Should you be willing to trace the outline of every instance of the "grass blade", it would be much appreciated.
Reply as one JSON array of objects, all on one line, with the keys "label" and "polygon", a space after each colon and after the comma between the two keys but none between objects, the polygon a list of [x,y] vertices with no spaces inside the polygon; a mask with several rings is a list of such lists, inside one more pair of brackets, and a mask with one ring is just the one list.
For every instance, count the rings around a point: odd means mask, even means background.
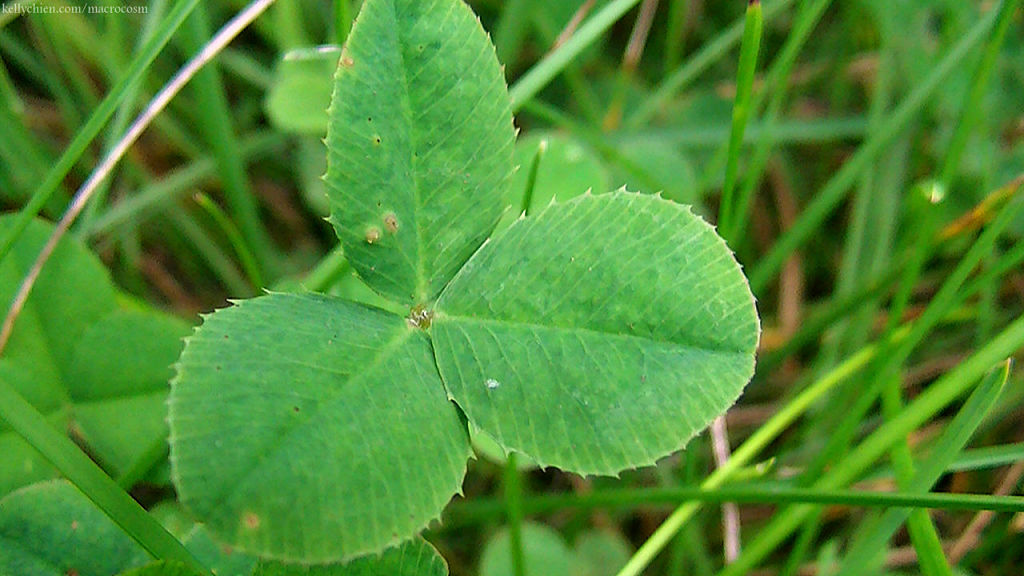
[{"label": "grass blade", "polygon": [[[637,107],[635,112],[624,121],[625,128],[635,129],[649,122],[672,98],[741,40],[744,31],[746,18],[738,20],[712,40],[708,42],[681,67],[667,78]],[[763,9],[763,19],[768,20],[792,4],[794,0],[776,0]]]},{"label": "grass blade", "polygon": [[[814,487],[821,489],[833,489],[851,482],[869,466],[888,451],[893,444],[924,423],[950,404],[993,366],[1024,346],[1024,315],[1009,325],[988,344],[934,383],[898,416],[878,429],[818,481]],[[775,516],[747,546],[737,561],[720,572],[720,576],[738,576],[750,570],[781,543],[816,509],[812,506],[801,505],[789,508]]]},{"label": "grass blade", "polygon": [[879,153],[895,139],[928,102],[930,98],[942,85],[943,80],[956,68],[970,50],[982,41],[995,22],[998,11],[993,10],[973,26],[936,66],[929,75],[889,116],[882,129],[870,136],[857,152],[824,187],[804,210],[796,224],[783,235],[752,269],[750,276],[751,286],[755,294],[760,293],[774,276],[791,253],[804,243],[846,195],[862,170],[869,166]]},{"label": "grass blade", "polygon": [[30,200],[22,209],[17,220],[0,240],[0,262],[4,259],[29,222],[36,216],[69,172],[123,101],[134,92],[133,86],[143,78],[153,61],[197,4],[199,0],[179,0],[158,28],[148,43],[140,50],[123,76],[94,110],[87,121],[68,146],[60,158],[34,192]]},{"label": "grass blade", "polygon": [[747,5],[743,38],[741,45],[734,103],[732,114],[732,125],[729,141],[725,177],[722,191],[718,223],[726,240],[735,245],[734,217],[739,208],[733,198],[737,175],[739,156],[744,132],[750,113],[751,95],[760,45],[763,20],[760,0],[751,0]]},{"label": "grass blade", "polygon": [[[720,487],[746,465],[817,401],[830,391],[863,368],[872,360],[877,352],[877,346],[868,346],[839,365],[801,392],[766,422],[737,449],[726,463],[709,475],[701,485],[701,489],[714,489]],[[626,565],[618,572],[617,576],[638,576],[671,541],[701,507],[699,503],[687,502],[674,511],[637,551]]]},{"label": "grass blade", "polygon": [[20,396],[5,380],[0,379],[0,416],[31,445],[62,473],[128,534],[157,559],[180,561],[204,574],[209,573],[183,546],[67,438],[56,431],[47,423],[45,417]]},{"label": "grass blade", "polygon": [[516,111],[537,94],[554,78],[572,62],[578,55],[595,41],[620,18],[641,0],[614,0],[581,25],[575,34],[557,49],[546,56],[515,82],[509,89],[509,96],[512,102],[512,111]]},{"label": "grass blade", "polygon": [[[921,462],[917,472],[906,486],[905,491],[911,493],[927,493],[961,451],[994,404],[1003,389],[1009,375],[1012,362],[1008,359],[987,376],[969,397],[963,408],[959,411],[931,451],[929,457]],[[904,508],[896,508],[888,511],[874,525],[870,535],[856,543],[847,555],[837,576],[853,575],[858,567],[870,564],[871,557],[884,550],[888,540],[912,512]],[[939,547],[939,554],[946,573],[951,572]]]},{"label": "grass blade", "polygon": [[[254,255],[253,262],[247,262],[245,266],[256,265],[257,277],[264,276],[273,263],[274,251],[273,244],[261,223],[256,198],[249,184],[244,164],[238,150],[238,141],[233,125],[231,113],[220,72],[212,61],[196,74],[194,87],[196,98],[199,131],[207,142],[217,163],[229,209],[246,245],[244,252]],[[198,52],[211,37],[206,9],[200,4],[187,22],[186,34],[189,52]],[[285,8],[290,2],[277,5],[278,20],[293,21],[289,16],[294,8]]]}]

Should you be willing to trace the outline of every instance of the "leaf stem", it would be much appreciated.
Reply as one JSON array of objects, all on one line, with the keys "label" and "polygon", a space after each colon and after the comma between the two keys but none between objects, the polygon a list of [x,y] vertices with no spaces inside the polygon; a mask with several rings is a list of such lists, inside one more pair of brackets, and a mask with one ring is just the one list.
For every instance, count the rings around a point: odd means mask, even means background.
[{"label": "leaf stem", "polygon": [[[130,91],[118,108],[107,132],[107,140],[104,144],[104,154],[116,145],[117,140],[127,127],[142,85],[137,84],[131,87]],[[138,51],[153,35],[160,18],[166,9],[167,0],[160,0],[151,4],[150,11],[146,16],[145,20],[133,51]],[[78,230],[88,229],[99,209],[105,202],[110,186],[110,181],[104,181],[95,194],[94,199],[86,208],[79,220]]]},{"label": "leaf stem", "polygon": [[667,18],[668,22],[666,30],[664,56],[664,68],[663,72],[665,75],[678,66],[682,56],[682,51],[686,34],[690,9],[690,0],[669,0],[668,14]]},{"label": "leaf stem", "polygon": [[263,279],[256,259],[238,228],[219,206],[205,194],[198,193],[193,196],[196,202],[213,220],[227,238],[240,262],[242,268],[255,289],[263,287]]},{"label": "leaf stem", "polygon": [[340,279],[344,273],[351,268],[345,256],[342,246],[338,246],[325,256],[306,276],[302,281],[302,286],[307,290],[313,292],[324,292]]},{"label": "leaf stem", "polygon": [[517,456],[515,452],[508,452],[504,473],[504,494],[509,536],[510,553],[514,576],[525,576],[525,562],[523,549],[522,532],[523,510],[522,504],[523,496],[523,488],[521,474],[517,467]]},{"label": "leaf stem", "polygon": [[[844,296],[834,298],[818,313],[807,318],[797,333],[778,349],[768,352],[758,363],[758,369],[764,372],[771,372],[786,358],[799,351],[832,324],[852,312],[865,302],[882,295],[913,266],[912,260],[916,257],[916,247],[894,259],[892,264],[884,275],[876,279],[867,279]],[[962,288],[960,295],[963,300],[969,298],[1007,273],[1018,268],[1024,261],[1024,243],[1018,242],[1003,255],[996,264],[985,269]],[[940,248],[940,243],[965,232],[968,226],[954,223],[936,234],[931,253]],[[989,194],[987,198],[1001,201],[1015,193],[1024,182],[1023,177]],[[890,307],[890,316],[899,317],[891,312],[897,309],[893,303]],[[991,207],[996,203],[986,200],[982,204]],[[902,296],[897,295],[893,299],[894,304]]]},{"label": "leaf stem", "polygon": [[802,475],[808,484],[819,481],[830,464],[845,463],[849,457],[849,445],[853,438],[858,424],[876,400],[885,382],[884,375],[894,373],[931,331],[937,323],[949,313],[951,309],[966,297],[961,289],[965,281],[1011,220],[1020,205],[1004,207],[996,221],[991,224],[971,247],[916,321],[900,330],[910,330],[901,338],[896,331],[879,341],[885,352],[876,357],[866,371],[863,388],[845,390],[843,401],[835,403],[844,410],[840,422],[831,429],[824,447],[820,452],[806,467]]},{"label": "leaf stem", "polygon": [[[898,324],[909,301],[909,296],[919,277],[924,263],[930,255],[933,243],[929,241],[938,226],[938,218],[934,204],[941,199],[927,190],[916,188],[912,192],[911,205],[919,209],[918,227],[922,230],[909,269],[902,273],[894,308],[890,309],[884,338],[888,338]],[[925,576],[953,576],[946,560],[938,534],[928,515],[920,510],[916,510],[909,516],[908,527],[912,542],[917,552],[920,565]],[[904,408],[901,387],[900,369],[904,362],[892,365],[877,377],[884,382],[881,392],[883,415],[887,420],[894,420]],[[915,476],[914,463],[908,440],[904,438],[891,447],[890,453],[899,487],[903,490],[911,490],[909,484]],[[957,454],[953,452],[938,452],[937,457],[951,461]]]},{"label": "leaf stem", "polygon": [[528,20],[532,9],[531,0],[506,0],[502,5],[501,13],[494,27],[493,39],[498,59],[504,65],[508,67],[513,66],[518,58],[523,38],[528,27]]},{"label": "leaf stem", "polygon": [[[933,448],[933,456],[922,462],[918,470],[904,484],[903,492],[925,494],[939,478],[948,465],[963,448],[995,403],[1004,387],[1011,367],[1011,360],[1007,359],[989,373],[972,393]],[[896,508],[887,511],[880,520],[874,523],[868,536],[857,541],[848,553],[839,575],[846,575],[868,564],[871,556],[883,549],[885,544],[908,516],[926,515],[922,509],[911,510]],[[920,558],[923,573],[952,573],[933,530],[931,535],[937,540],[931,546],[939,544],[938,549],[931,549],[929,554]]]},{"label": "leaf stem", "polygon": [[[173,201],[216,175],[216,161],[210,157],[202,157],[165,174],[161,178],[114,205],[84,228],[80,228],[81,233],[86,239],[116,232],[118,228],[133,222],[137,225],[148,218],[151,213],[168,206]],[[253,133],[241,140],[237,153],[247,162],[253,162],[282,149],[289,139],[283,134],[266,131]]]},{"label": "leaf stem", "polygon": [[535,188],[540,163],[546,151],[548,144],[547,140],[545,139],[540,142],[532,160],[529,170],[526,187],[522,197],[520,209],[520,214],[527,215],[530,209]]},{"label": "leaf stem", "polygon": [[339,46],[343,46],[347,39],[352,23],[352,9],[350,4],[350,0],[335,0],[332,2],[333,16],[333,34],[335,43]]},{"label": "leaf stem", "polygon": [[[531,514],[549,514],[568,509],[583,511],[597,509],[629,509],[644,507],[671,505],[696,501],[707,503],[733,502],[740,504],[816,504],[820,505],[873,508],[909,508],[955,510],[984,510],[1013,513],[1024,512],[1024,496],[997,496],[986,494],[929,492],[917,493],[909,491],[885,492],[866,490],[806,488],[762,483],[745,486],[732,486],[710,489],[692,486],[627,489],[610,489],[584,494],[558,495],[537,495],[523,501],[523,512]],[[462,526],[471,519],[490,518],[502,514],[503,503],[497,501],[465,502],[453,510],[453,521]],[[446,519],[445,528],[450,527]]]}]

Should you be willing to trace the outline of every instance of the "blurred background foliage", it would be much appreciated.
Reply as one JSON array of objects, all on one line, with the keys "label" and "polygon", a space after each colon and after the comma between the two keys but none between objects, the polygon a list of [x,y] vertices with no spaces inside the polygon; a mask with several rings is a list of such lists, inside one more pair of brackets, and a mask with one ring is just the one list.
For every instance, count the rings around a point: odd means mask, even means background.
[{"label": "blurred background foliage", "polygon": [[[899,320],[918,316],[967,252],[979,229],[1020,192],[1008,184],[1024,172],[1024,14],[1016,9],[990,64],[981,61],[994,33],[983,34],[931,89],[942,61],[998,4],[990,1],[766,0],[764,34],[754,88],[755,102],[740,159],[740,181],[753,190],[748,216],[730,243],[752,277],[764,328],[759,373],[727,420],[734,446],[792,398],[794,389],[831,369],[885,332],[897,284],[912,254],[925,252]],[[97,255],[125,296],[196,325],[198,314],[268,289],[320,289],[373,303],[380,301],[346,266],[326,217],[323,139],[331,75],[359,1],[280,0],[180,94],[136,144],[72,230]],[[517,112],[519,172],[509,193],[509,219],[516,216],[531,165],[536,167],[533,207],[591,190],[596,194],[624,186],[688,204],[710,221],[716,220],[735,91],[737,53],[746,2],[647,0],[637,4]],[[9,7],[36,2],[6,2],[0,18],[0,202],[7,211],[22,207],[173,3],[152,0],[145,15],[19,14]],[[1024,279],[1017,247],[1024,227],[1020,213],[982,259],[972,291],[949,308],[942,321],[914,350],[901,371],[904,393],[911,398],[1022,314]],[[523,530],[533,575],[559,565],[574,575],[613,574],[665,515],[665,505],[635,505],[616,510],[565,510],[539,515]],[[607,4],[607,0],[471,0],[513,84]],[[441,548],[454,574],[507,575],[500,508],[486,506],[501,491],[500,451],[471,464],[465,499],[454,504],[447,522],[427,535]],[[236,0],[201,2],[41,211],[52,221],[139,109],[243,2]],[[1004,467],[1024,456],[1021,374],[1017,372],[978,430],[973,446],[996,446],[963,454],[939,487],[968,492],[1012,491],[1024,470]],[[583,495],[609,487],[695,486],[712,467],[708,440],[703,436],[661,465],[613,479],[584,479],[552,471],[524,472],[529,492]],[[782,479],[834,463],[820,452],[863,381],[851,380],[773,444],[773,478]],[[769,562],[808,574],[827,565],[869,512],[831,507],[822,511],[818,528],[774,551]],[[964,574],[1012,574],[1024,563],[1021,516],[1001,515],[986,520],[957,569]],[[658,574],[712,574],[721,565],[719,512],[708,507],[656,563]],[[949,551],[967,534],[973,513],[944,510],[931,516]],[[915,550],[901,531],[877,573],[915,573]],[[165,476],[156,471],[133,492],[149,505],[173,496]],[[909,439],[917,454],[946,426],[952,412],[941,414]],[[744,533],[756,534],[773,508],[760,504],[742,509]],[[798,250],[782,250],[778,266],[764,261],[787,231],[803,230]],[[860,486],[878,489],[895,487],[892,471],[882,460]],[[842,170],[887,129],[893,132],[851,172]],[[883,417],[880,410],[857,420],[854,439],[873,429]],[[808,209],[838,186],[842,189],[812,217]],[[901,105],[923,97],[903,123],[898,119]],[[961,154],[954,135],[966,123]],[[987,65],[991,75],[982,83],[977,71]]]}]

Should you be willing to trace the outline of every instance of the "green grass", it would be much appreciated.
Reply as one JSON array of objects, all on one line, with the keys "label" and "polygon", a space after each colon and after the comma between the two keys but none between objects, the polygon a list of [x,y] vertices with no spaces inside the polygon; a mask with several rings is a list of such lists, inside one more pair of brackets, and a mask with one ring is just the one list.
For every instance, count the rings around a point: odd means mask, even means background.
[{"label": "green grass", "polygon": [[[1024,504],[1019,497],[992,493],[1012,464],[1024,459],[1018,432],[1024,413],[1021,372],[1005,362],[1024,350],[1024,220],[1020,175],[1024,172],[1024,57],[1020,1],[853,6],[826,0],[765,0],[756,23],[743,3],[661,1],[638,67],[625,71],[622,59],[641,1],[596,1],[566,43],[550,45],[582,2],[470,1],[494,38],[522,133],[554,129],[597,158],[611,186],[655,192],[688,177],[695,211],[717,225],[749,276],[763,326],[757,373],[729,419],[733,458],[715,470],[706,434],[693,440],[685,452],[618,478],[581,478],[481,459],[471,462],[464,495],[427,534],[457,575],[477,575],[480,549],[501,527],[509,527],[516,576],[530,576],[523,522],[545,522],[571,543],[594,526],[625,539],[635,553],[625,566],[608,566],[607,575],[795,573],[827,564],[851,574],[867,563],[878,573],[1002,575],[1024,562],[1024,542],[1011,536]],[[359,2],[316,3],[281,0],[181,93],[121,162],[72,231],[102,258],[115,282],[135,298],[198,324],[198,315],[268,289],[305,289],[350,296],[364,290],[336,245],[322,202],[322,134],[294,134],[268,123],[263,108],[280,56],[290,49],[345,39]],[[59,219],[70,197],[145,104],[243,3],[152,2],[149,15],[0,15],[0,201],[21,220],[0,234],[1,262],[33,216]],[[156,556],[192,561],[131,502],[124,487],[147,508],[175,497],[167,483],[149,473],[167,459],[164,446],[154,446],[141,466],[113,482],[4,386],[0,417],[61,464],[62,470]],[[743,550],[736,564],[724,564],[718,502],[740,502]],[[954,563],[944,554],[979,510],[998,510],[964,558]],[[520,168],[534,183],[552,157],[538,153]],[[915,563],[899,567],[885,553],[907,545]],[[620,111],[621,123],[602,122]]]}]

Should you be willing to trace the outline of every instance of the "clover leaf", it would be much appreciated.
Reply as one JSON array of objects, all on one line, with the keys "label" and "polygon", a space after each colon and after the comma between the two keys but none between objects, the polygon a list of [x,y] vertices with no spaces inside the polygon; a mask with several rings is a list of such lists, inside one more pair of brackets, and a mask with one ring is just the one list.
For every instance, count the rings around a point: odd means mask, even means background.
[{"label": "clover leaf", "polygon": [[466,420],[494,438],[502,448],[575,473],[613,475],[673,453],[735,401],[752,374],[759,327],[752,294],[730,250],[711,228],[687,208],[662,198],[619,191],[553,203],[490,237],[505,208],[504,199],[511,176],[514,132],[506,88],[493,47],[478,21],[462,0],[366,0],[340,57],[329,116],[327,186],[333,224],[352,267],[371,288],[409,311],[403,316],[330,296],[271,293],[211,314],[185,345],[169,402],[173,478],[182,501],[217,537],[243,551],[281,561],[315,563],[351,560],[407,541],[434,519],[459,489],[470,451]]}]

